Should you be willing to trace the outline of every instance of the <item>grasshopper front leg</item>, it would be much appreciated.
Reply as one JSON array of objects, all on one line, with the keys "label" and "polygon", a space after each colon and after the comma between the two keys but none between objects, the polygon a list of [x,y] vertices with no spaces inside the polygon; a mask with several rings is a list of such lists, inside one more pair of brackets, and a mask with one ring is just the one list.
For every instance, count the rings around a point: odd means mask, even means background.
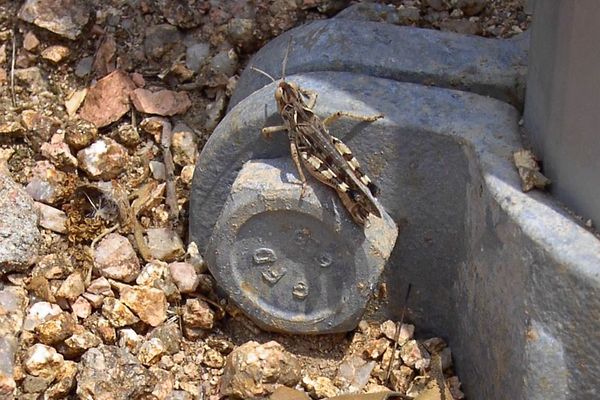
[{"label": "grasshopper front leg", "polygon": [[314,91],[306,89],[300,89],[300,91],[303,95],[307,97],[307,99],[306,106],[310,109],[312,110],[315,106],[318,94]]},{"label": "grasshopper front leg", "polygon": [[265,139],[271,139],[273,133],[275,133],[288,130],[286,129],[288,128],[284,125],[276,125],[278,126],[263,127],[261,131],[262,134]]},{"label": "grasshopper front leg", "polygon": [[363,122],[373,122],[379,119],[384,117],[384,115],[380,114],[368,116],[357,114],[352,112],[344,111],[337,111],[329,116],[323,120],[323,124],[327,127],[334,122],[343,117]]}]

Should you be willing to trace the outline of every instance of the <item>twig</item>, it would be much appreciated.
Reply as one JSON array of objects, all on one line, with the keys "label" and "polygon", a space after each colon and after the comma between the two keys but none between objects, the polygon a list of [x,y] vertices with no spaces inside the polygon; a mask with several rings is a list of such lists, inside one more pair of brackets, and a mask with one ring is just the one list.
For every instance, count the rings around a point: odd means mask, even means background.
[{"label": "twig", "polygon": [[[121,226],[118,222],[113,226],[105,230],[98,235],[92,242],[89,249],[89,253],[93,261],[94,258],[95,248],[98,242],[103,238],[116,230]],[[86,286],[91,282],[93,268],[91,265],[86,274],[85,280]],[[91,201],[88,196],[88,200]],[[93,204],[92,202],[92,206],[94,206]],[[88,195],[84,193],[87,196]]]},{"label": "twig", "polygon": [[13,26],[12,33],[12,48],[11,71],[10,75],[11,79],[11,88],[12,106],[16,108],[16,98],[14,86],[14,75],[15,71],[16,53],[16,30]]},{"label": "twig", "polygon": [[392,368],[394,362],[400,334],[401,329],[405,316],[407,305],[408,300],[412,286],[409,282],[406,293],[402,310],[400,321],[396,323],[396,328],[395,332],[393,350],[390,359],[386,374],[385,382],[386,386],[389,382],[391,374]]},{"label": "twig", "polygon": [[98,242],[103,238],[116,230],[120,227],[120,223],[117,223],[113,226],[105,230],[101,233],[92,241],[91,246],[91,250],[95,252],[95,247]]},{"label": "twig", "polygon": [[177,203],[177,199],[175,186],[174,165],[170,148],[173,134],[171,124],[165,119],[163,119],[161,139],[161,145],[165,167],[166,183],[166,203],[169,208],[169,219],[172,221],[176,221],[179,216],[179,208]]},{"label": "twig", "polygon": [[139,133],[137,119],[134,107],[132,107],[131,110],[131,124],[134,130],[138,135]]},{"label": "twig", "polygon": [[225,317],[226,313],[225,309],[217,302],[210,299],[202,294],[197,293],[196,292],[195,297],[200,299],[208,303],[218,309],[215,316],[217,320],[219,320]]},{"label": "twig", "polygon": [[136,216],[131,213],[132,217],[134,238],[136,242],[140,254],[146,263],[152,261],[153,257],[150,249],[146,243],[144,237],[143,233],[143,229],[141,225],[138,221]]},{"label": "twig", "polygon": [[447,400],[446,391],[446,386],[444,377],[443,373],[441,357],[439,353],[437,353],[432,355],[431,362],[431,374],[435,380],[438,386],[440,393],[440,400]]}]

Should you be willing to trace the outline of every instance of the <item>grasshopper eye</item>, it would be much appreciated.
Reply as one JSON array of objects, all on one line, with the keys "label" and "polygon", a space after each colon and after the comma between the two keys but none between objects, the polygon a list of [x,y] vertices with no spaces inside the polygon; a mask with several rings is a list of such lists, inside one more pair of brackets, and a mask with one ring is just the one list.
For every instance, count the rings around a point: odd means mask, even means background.
[{"label": "grasshopper eye", "polygon": [[278,87],[275,92],[275,99],[278,100],[282,99],[283,97],[283,89],[280,87]]}]

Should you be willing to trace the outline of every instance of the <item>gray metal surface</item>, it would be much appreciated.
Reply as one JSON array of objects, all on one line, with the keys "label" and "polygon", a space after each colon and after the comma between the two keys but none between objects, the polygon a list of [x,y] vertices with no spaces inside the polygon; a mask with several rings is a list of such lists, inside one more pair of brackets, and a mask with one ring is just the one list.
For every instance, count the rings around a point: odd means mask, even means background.
[{"label": "gray metal surface", "polygon": [[597,0],[558,0],[554,1],[536,1],[531,38],[531,56],[525,112],[525,127],[539,157],[543,160],[544,172],[552,181],[551,192],[586,219],[591,218],[596,224],[600,224],[600,135],[597,130],[600,125],[600,75],[597,68],[600,63],[600,49],[597,41],[600,36],[600,8]]},{"label": "gray metal surface", "polygon": [[216,223],[205,255],[211,272],[219,284],[237,305],[260,326],[272,330],[295,333],[324,333],[348,331],[356,327],[397,239],[397,229],[390,216],[383,212],[383,218],[370,217],[368,228],[362,229],[352,221],[334,191],[310,178],[305,195],[300,201],[301,190],[295,168],[289,157],[280,159],[248,161],[243,167],[232,186],[226,203]]},{"label": "gray metal surface", "polygon": [[[409,306],[409,317],[423,333],[440,335],[448,339],[453,349],[455,365],[469,399],[587,399],[600,397],[600,242],[569,216],[552,196],[536,191],[524,194],[512,162],[512,152],[521,147],[517,110],[506,103],[470,93],[405,83],[346,72],[317,72],[293,75],[287,78],[320,93],[315,111],[324,116],[341,109],[370,114],[383,111],[387,118],[374,124],[357,124],[343,120],[333,126],[331,132],[349,144],[376,183],[382,188],[380,200],[401,231],[383,276],[390,292],[389,306],[379,310],[381,318],[399,318],[403,290],[410,281],[414,285]],[[278,120],[273,99],[274,84],[261,88],[265,82],[260,75],[245,73],[240,82],[235,105],[210,138],[198,162],[191,195],[190,235],[204,251],[236,176],[248,159],[288,157],[289,151],[285,134],[266,141],[260,137],[260,127],[274,125]],[[300,70],[337,71],[345,69],[381,76],[382,69],[364,65],[372,59],[392,70],[395,62],[405,66],[407,70],[391,78],[405,81],[422,75],[424,66],[436,77],[447,76],[438,71],[459,70],[469,64],[458,46],[451,61],[435,56],[447,52],[446,41],[420,41],[429,33],[409,28],[390,30],[388,54],[370,53],[364,44],[373,44],[372,33],[388,28],[352,21],[350,41],[347,24],[320,22],[312,36],[303,36],[304,27],[293,33],[295,46],[290,57],[290,66],[297,52],[310,59],[311,45],[318,55]],[[263,67],[277,76],[287,38],[280,38],[258,53]],[[507,62],[503,55],[516,50],[486,53],[507,69],[500,76],[522,76],[524,64]],[[428,53],[414,51],[414,64],[403,64],[408,57],[398,58],[397,43],[421,43]],[[330,41],[332,57],[327,56],[319,37],[347,37],[347,44]],[[468,78],[489,85],[487,74],[478,73]],[[507,41],[502,46],[522,47],[522,43]],[[479,90],[476,84],[459,86],[466,90]],[[337,46],[349,54],[347,60],[338,54]],[[447,87],[449,80],[437,79],[436,85]],[[472,40],[455,36],[455,42]]]},{"label": "gray metal surface", "polygon": [[[373,125],[341,121],[332,127],[332,133],[346,141],[382,190],[380,201],[399,227],[400,235],[384,273],[391,295],[389,307],[380,311],[387,317],[398,318],[403,288],[413,282],[409,317],[423,332],[445,336],[453,347],[456,365],[468,397],[479,399],[591,398],[598,392],[600,349],[580,344],[596,342],[600,331],[600,245],[597,239],[575,223],[550,196],[536,192],[524,194],[511,160],[512,151],[520,147],[517,111],[506,103],[468,93],[428,87],[347,73],[311,73],[288,78],[319,93],[316,109],[321,116],[337,110],[351,110],[370,114],[382,111],[387,117]],[[260,128],[277,122],[272,84],[246,98],[228,114],[210,138],[197,165],[191,197],[190,235],[204,250],[239,169],[250,159],[289,156],[285,134],[266,141],[260,137]]]},{"label": "gray metal surface", "polygon": [[[277,79],[281,77],[283,59],[288,45],[289,37],[293,35],[293,44],[288,58],[287,75],[315,71],[348,71],[397,80],[441,87],[461,89],[500,99],[521,108],[523,101],[528,49],[517,41],[490,39],[473,36],[364,21],[333,19],[313,22],[282,34],[262,48],[249,63],[267,72]],[[241,76],[229,106],[229,111],[240,101],[251,93],[269,83],[267,78],[247,68]]]}]

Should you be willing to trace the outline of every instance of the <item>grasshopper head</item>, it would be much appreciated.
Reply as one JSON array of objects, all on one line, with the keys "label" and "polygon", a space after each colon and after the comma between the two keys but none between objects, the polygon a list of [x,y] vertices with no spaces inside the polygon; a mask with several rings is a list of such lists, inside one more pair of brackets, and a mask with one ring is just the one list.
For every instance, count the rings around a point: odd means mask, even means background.
[{"label": "grasshopper head", "polygon": [[301,96],[297,84],[285,81],[281,81],[278,85],[274,95],[280,112],[287,104],[297,104],[298,102],[302,103]]}]

